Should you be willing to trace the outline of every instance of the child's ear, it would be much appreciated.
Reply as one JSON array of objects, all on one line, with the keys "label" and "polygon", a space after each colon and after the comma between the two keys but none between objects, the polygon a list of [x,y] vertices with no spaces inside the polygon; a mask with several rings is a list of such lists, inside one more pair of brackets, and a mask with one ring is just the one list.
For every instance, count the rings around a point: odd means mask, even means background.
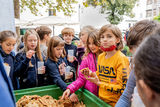
[{"label": "child's ear", "polygon": [[46,33],[44,36],[44,38],[45,40],[48,36]]},{"label": "child's ear", "polygon": [[[152,91],[150,87],[149,88],[147,84],[146,86],[146,83],[142,80],[140,80],[138,81],[140,86],[144,92],[146,98],[151,101],[153,100],[155,96],[153,91]],[[143,95],[143,97],[144,97],[144,96]]]},{"label": "child's ear", "polygon": [[116,38],[116,43],[120,43],[120,38]]}]

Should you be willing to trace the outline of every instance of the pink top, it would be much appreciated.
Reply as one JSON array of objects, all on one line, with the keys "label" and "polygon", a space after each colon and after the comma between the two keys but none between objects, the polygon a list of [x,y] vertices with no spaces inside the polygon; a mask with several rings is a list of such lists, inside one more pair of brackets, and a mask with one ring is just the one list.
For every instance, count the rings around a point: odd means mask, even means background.
[{"label": "pink top", "polygon": [[[73,82],[66,88],[70,89],[71,93],[73,93],[79,89],[80,88],[84,86],[84,88],[88,90],[97,96],[98,96],[98,89],[97,85],[85,79],[82,73],[80,72],[79,72],[79,76],[76,80],[76,81]],[[83,69],[88,67],[92,72],[96,72],[97,63],[96,62],[96,57],[93,53],[89,53],[88,56],[87,56],[83,59],[81,63],[80,68],[79,70]]]}]

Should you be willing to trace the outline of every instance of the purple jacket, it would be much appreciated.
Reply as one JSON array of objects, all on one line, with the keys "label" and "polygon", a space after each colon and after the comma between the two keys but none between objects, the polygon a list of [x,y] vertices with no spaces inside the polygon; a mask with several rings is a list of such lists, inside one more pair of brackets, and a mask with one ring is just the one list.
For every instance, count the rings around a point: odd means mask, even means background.
[{"label": "purple jacket", "polygon": [[[79,77],[75,80],[77,81],[72,82],[67,88],[70,89],[71,93],[73,93],[79,89],[80,88],[84,86],[84,88],[88,90],[97,96],[98,94],[98,89],[97,85],[96,85],[93,83],[85,79],[82,73],[80,71],[79,73]],[[80,70],[87,67],[93,72],[96,72],[96,65],[97,67],[96,59],[95,55],[93,53],[89,53],[88,56],[83,59],[81,63],[80,67],[79,71]]]}]

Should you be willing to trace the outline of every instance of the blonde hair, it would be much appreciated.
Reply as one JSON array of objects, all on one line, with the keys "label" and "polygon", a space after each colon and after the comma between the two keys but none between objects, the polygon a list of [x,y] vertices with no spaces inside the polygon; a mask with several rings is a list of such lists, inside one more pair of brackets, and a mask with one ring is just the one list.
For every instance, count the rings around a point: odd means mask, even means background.
[{"label": "blonde hair", "polygon": [[[58,60],[53,52],[53,49],[58,46],[63,46],[64,48],[65,43],[61,38],[57,36],[53,36],[50,40],[49,42],[49,46],[48,47],[46,60],[49,58],[54,61],[57,62]],[[65,56],[65,50],[63,50],[62,58],[63,57]]]},{"label": "blonde hair", "polygon": [[117,44],[116,50],[120,50],[123,49],[123,43],[122,38],[122,34],[119,28],[114,25],[110,24],[108,24],[103,26],[102,26],[99,32],[98,40],[99,39],[100,40],[101,35],[107,31],[111,30],[110,31],[115,35],[115,37],[120,39],[120,42],[118,43]]},{"label": "blonde hair", "polygon": [[35,30],[27,30],[24,36],[24,47],[22,51],[25,52],[29,51],[29,50],[26,43],[27,43],[27,39],[29,35],[35,35],[37,38],[37,42],[38,40],[37,45],[37,46],[35,50],[37,54],[38,59],[42,61],[43,61],[43,60],[40,49],[40,40],[39,36]]},{"label": "blonde hair", "polygon": [[71,34],[74,38],[74,33],[75,33],[73,28],[68,27],[64,28],[61,32],[62,36],[64,36],[66,34]]},{"label": "blonde hair", "polygon": [[[83,58],[87,56],[88,56],[88,55],[91,51],[89,48],[89,38],[92,38],[93,39],[93,43],[97,46],[100,47],[100,43],[98,39],[98,30],[95,30],[91,32],[88,34],[88,37],[86,43],[86,50],[84,55]],[[101,52],[100,48],[98,53],[102,53]]]},{"label": "blonde hair", "polygon": [[92,26],[89,25],[85,26],[81,29],[81,30],[79,34],[79,39],[81,37],[81,33],[84,32],[88,33],[89,35],[90,32],[95,30],[96,29]]}]

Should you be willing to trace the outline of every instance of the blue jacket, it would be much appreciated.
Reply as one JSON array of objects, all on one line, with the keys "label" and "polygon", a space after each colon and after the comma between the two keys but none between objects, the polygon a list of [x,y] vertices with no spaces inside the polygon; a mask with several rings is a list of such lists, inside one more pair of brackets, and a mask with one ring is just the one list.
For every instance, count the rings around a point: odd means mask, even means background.
[{"label": "blue jacket", "polygon": [[134,88],[136,85],[136,81],[133,69],[130,74],[129,79],[128,79],[126,87],[123,93],[118,101],[115,106],[116,107],[130,107],[131,105],[131,99],[134,89]]},{"label": "blue jacket", "polygon": [[0,105],[3,107],[16,107],[15,102],[14,94],[13,93],[13,89],[10,79],[8,79],[6,72],[3,65],[3,60],[0,54]]},{"label": "blue jacket", "polygon": [[[68,54],[68,50],[74,50],[74,56],[77,57],[76,53],[77,55],[77,47],[74,45],[72,44],[68,45],[70,44],[65,44],[65,48],[64,46],[67,56]],[[68,61],[68,65],[75,68],[76,69],[77,69],[78,63],[78,61],[73,61],[75,62],[71,63]]]},{"label": "blue jacket", "polygon": [[55,84],[58,85],[64,92],[66,89],[67,85],[64,81],[64,77],[61,77],[60,73],[59,72],[59,67],[58,69],[59,64],[61,64],[62,59],[60,58],[57,63],[54,61],[50,59],[47,60],[45,64],[46,68],[46,72],[48,73],[49,79],[49,84]]},{"label": "blue jacket", "polygon": [[[20,78],[19,83],[20,81],[20,88],[22,89],[26,88],[30,88],[44,85],[44,79],[45,79],[44,75],[40,74],[38,74],[38,70],[37,63],[39,60],[36,54],[34,54],[36,55],[31,57],[33,58],[29,59],[26,57],[26,53],[22,52],[21,52],[16,55],[16,59],[15,66],[16,66],[15,71],[15,75]],[[29,65],[30,59],[33,66],[31,67],[29,67]]]},{"label": "blue jacket", "polygon": [[9,76],[12,82],[12,84],[14,88],[15,89],[19,89],[19,85],[18,78],[17,79],[15,75],[14,77],[14,71],[15,57],[15,53],[13,51],[9,54],[6,54],[3,50],[1,46],[0,47],[0,53],[4,62],[4,63],[8,63],[10,67],[10,72]]}]

